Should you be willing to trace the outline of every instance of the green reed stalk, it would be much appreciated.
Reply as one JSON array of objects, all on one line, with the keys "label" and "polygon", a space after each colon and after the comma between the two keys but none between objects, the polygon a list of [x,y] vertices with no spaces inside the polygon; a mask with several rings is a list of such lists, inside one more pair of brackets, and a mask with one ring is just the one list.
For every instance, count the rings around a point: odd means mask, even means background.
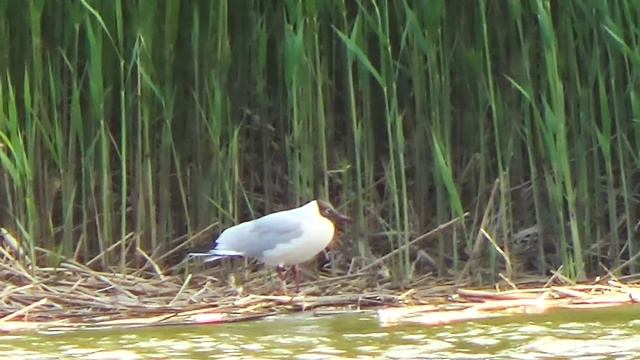
[{"label": "green reed stalk", "polygon": [[[37,232],[37,213],[33,187],[33,170],[31,166],[33,163],[30,159],[33,153],[29,152],[28,144],[32,142],[35,133],[30,121],[21,122],[18,116],[18,110],[14,88],[11,78],[7,76],[6,85],[8,92],[6,97],[0,91],[0,99],[6,100],[7,108],[7,113],[0,114],[4,118],[2,131],[0,135],[3,146],[8,149],[0,153],[0,159],[4,168],[13,184],[13,188],[9,190],[15,197],[24,201],[7,201],[7,211],[16,217],[16,224],[20,238],[25,240],[31,264],[36,262],[35,249],[36,245],[34,236]],[[25,104],[29,98],[28,90],[25,90]]]},{"label": "green reed stalk", "polygon": [[[572,254],[565,254],[565,264],[569,265],[568,270],[578,278],[582,278],[585,274],[581,240],[578,228],[575,203],[576,197],[571,173],[569,148],[567,142],[568,131],[566,119],[564,95],[564,88],[559,75],[558,52],[557,42],[549,11],[549,3],[545,1],[537,1],[537,10],[540,22],[544,49],[543,55],[546,69],[546,79],[549,93],[545,103],[544,115],[547,126],[548,145],[551,155],[554,176],[557,182],[557,187],[554,192],[554,200],[559,206],[565,199],[569,217],[570,234],[573,248]],[[560,215],[560,225],[564,228],[564,215]]]},{"label": "green reed stalk", "polygon": [[[486,73],[488,105],[490,110],[496,158],[498,184],[500,191],[498,210],[500,229],[497,237],[504,239],[503,244],[503,250],[508,258],[511,252],[508,245],[509,230],[511,217],[509,216],[510,202],[509,190],[510,184],[509,177],[506,172],[508,166],[508,159],[510,152],[509,146],[511,142],[503,140],[503,137],[509,138],[508,133],[508,128],[503,124],[501,114],[499,114],[501,101],[496,93],[493,76],[491,56],[491,44],[489,44],[486,13],[487,6],[486,1],[482,0],[480,4],[481,9],[480,14],[482,30],[484,63]],[[490,253],[490,269],[496,269],[495,263],[496,251],[491,247],[492,251]],[[512,269],[507,267],[507,277],[511,278]],[[471,249],[471,244],[467,242],[467,248]]]},{"label": "green reed stalk", "polygon": [[[355,165],[354,173],[355,181],[355,200],[353,208],[355,212],[355,227],[354,235],[359,256],[368,256],[370,253],[368,234],[364,231],[367,227],[364,215],[366,183],[364,177],[364,168],[366,165],[367,159],[365,155],[367,150],[366,145],[366,134],[362,120],[358,115],[357,102],[355,96],[355,81],[352,69],[354,61],[354,57],[351,53],[347,53],[345,60],[346,81],[348,104],[348,114],[351,124],[353,139],[353,157]],[[358,40],[358,33],[360,30],[360,17],[356,17],[354,23],[352,32],[349,38],[361,46]],[[346,9],[343,8],[341,12],[342,18],[342,26],[347,27]],[[362,91],[363,95],[360,101],[364,101],[364,98],[368,98],[369,91]]]},{"label": "green reed stalk", "polygon": [[[387,175],[391,206],[392,230],[397,231],[397,236],[391,235],[392,242],[392,248],[399,248],[408,242],[409,228],[407,193],[407,186],[405,172],[405,142],[403,126],[403,118],[398,109],[397,85],[396,80],[398,70],[395,63],[390,40],[391,36],[389,26],[391,11],[386,1],[382,1],[379,8],[374,1],[374,17],[374,23],[375,31],[378,35],[378,46],[380,50],[380,76],[385,108],[387,139],[389,147],[389,159]],[[409,251],[408,247],[404,247],[404,251],[399,252],[397,261],[395,265],[393,274],[396,281],[401,282],[409,280],[411,276],[410,272]]]}]

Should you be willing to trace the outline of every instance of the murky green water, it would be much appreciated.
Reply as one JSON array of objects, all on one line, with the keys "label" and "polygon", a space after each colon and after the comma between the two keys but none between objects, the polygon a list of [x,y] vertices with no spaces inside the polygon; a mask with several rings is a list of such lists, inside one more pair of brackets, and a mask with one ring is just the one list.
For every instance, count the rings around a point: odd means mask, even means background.
[{"label": "murky green water", "polygon": [[640,359],[640,306],[628,306],[601,310],[579,311],[560,310],[544,315],[533,315],[435,327],[409,326],[380,327],[373,313],[324,316],[314,316],[310,314],[272,318],[254,322],[217,325],[140,329],[85,331],[57,334],[38,334],[0,337],[0,355],[3,359],[58,359],[62,358],[103,359],[200,359],[213,358],[273,359],[278,358],[311,359],[350,358],[363,359],[484,359],[488,358],[499,359]]}]

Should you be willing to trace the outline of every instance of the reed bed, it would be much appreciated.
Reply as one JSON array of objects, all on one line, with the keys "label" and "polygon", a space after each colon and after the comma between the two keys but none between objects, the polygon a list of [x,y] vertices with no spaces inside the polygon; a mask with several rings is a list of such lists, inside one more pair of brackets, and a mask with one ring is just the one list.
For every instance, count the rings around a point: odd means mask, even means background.
[{"label": "reed bed", "polygon": [[578,284],[560,275],[549,279],[529,278],[517,284],[508,280],[496,285],[496,290],[478,290],[469,288],[454,279],[435,279],[429,274],[415,280],[404,290],[393,286],[389,278],[381,277],[379,273],[365,270],[355,273],[325,275],[303,283],[301,293],[274,294],[279,287],[273,276],[269,279],[264,272],[253,272],[241,282],[229,282],[219,268],[204,274],[185,277],[178,275],[160,276],[156,273],[129,269],[128,273],[94,271],[74,261],[64,260],[55,268],[40,268],[26,272],[14,259],[0,262],[0,277],[4,285],[0,297],[0,332],[11,333],[30,331],[54,332],[93,329],[214,324],[255,320],[269,316],[305,312],[318,316],[340,313],[376,310],[382,326],[401,323],[410,323],[431,326],[503,316],[537,313],[559,308],[590,309],[636,303],[640,302],[640,278],[628,278],[624,283],[617,279],[599,279],[594,283]]},{"label": "reed bed", "polygon": [[555,285],[551,282],[547,282],[543,287],[530,287],[532,284],[521,284],[513,289],[488,291],[458,288],[455,295],[451,296],[451,301],[444,304],[433,304],[382,309],[378,310],[378,318],[383,326],[390,326],[400,324],[416,324],[427,326],[447,325],[452,323],[510,316],[516,316],[547,313],[556,310],[594,309],[634,304],[640,303],[640,281],[633,284],[624,284],[617,281],[609,281],[607,285],[597,284],[570,284]]},{"label": "reed bed", "polygon": [[0,262],[0,278],[4,284],[0,297],[0,332],[42,330],[55,331],[120,327],[131,327],[217,323],[253,320],[263,317],[300,311],[323,310],[353,311],[387,305],[398,306],[411,299],[413,291],[404,294],[385,285],[372,286],[370,282],[355,281],[359,278],[371,278],[371,274],[360,273],[349,276],[325,277],[303,284],[303,294],[273,295],[280,285],[272,278],[270,282],[263,272],[255,272],[240,284],[233,286],[211,274],[195,275],[185,278],[179,275],[159,276],[155,273],[142,273],[135,268],[123,273],[94,271],[73,261],[64,260],[55,268],[40,268],[28,271],[7,261]]},{"label": "reed bed", "polygon": [[[209,246],[216,234],[232,224],[316,198],[325,198],[356,220],[337,249],[347,263],[384,265],[395,287],[405,287],[430,274],[462,283],[489,284],[506,279],[513,281],[532,273],[548,278],[557,269],[570,280],[600,275],[605,267],[620,275],[636,273],[640,264],[638,256],[640,119],[640,3],[631,1],[451,1],[437,0],[215,1],[31,0],[18,2],[0,1],[0,227],[7,229],[24,253],[15,258],[22,268],[18,288],[57,279],[45,269],[64,269],[80,287],[107,283],[92,274],[87,284],[72,276],[89,271],[121,274],[119,298],[159,296],[161,305],[170,298],[150,280],[149,294],[124,287],[132,273],[164,274],[183,261],[185,253]],[[427,242],[412,242],[436,225],[465,217]],[[86,294],[78,298],[106,305],[108,299]],[[176,292],[185,281],[177,277],[166,283]]]}]

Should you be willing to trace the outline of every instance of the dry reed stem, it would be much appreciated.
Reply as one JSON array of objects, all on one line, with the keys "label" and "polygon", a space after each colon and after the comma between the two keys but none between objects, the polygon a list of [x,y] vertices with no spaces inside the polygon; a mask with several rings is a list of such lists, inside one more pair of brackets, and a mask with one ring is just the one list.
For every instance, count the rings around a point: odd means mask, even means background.
[{"label": "dry reed stem", "polygon": [[43,299],[24,307],[21,309],[1,318],[0,319],[0,323],[6,322],[11,320],[19,316],[22,316],[26,314],[31,310],[40,306],[46,303],[48,300],[47,298],[43,298]]},{"label": "dry reed stem", "polygon": [[[140,248],[136,246],[136,251],[142,255],[152,267],[155,271],[155,273],[159,276],[161,280],[164,280],[165,278],[160,268],[156,262]],[[141,267],[144,268],[144,267],[145,266]]]},{"label": "dry reed stem", "polygon": [[129,235],[128,236],[124,238],[119,240],[97,255],[93,258],[88,261],[87,260],[86,266],[90,266],[95,262],[101,259],[105,254],[114,249],[120,246],[121,243],[127,239]]},{"label": "dry reed stem", "polygon": [[[218,222],[214,222],[193,235],[182,242],[178,245],[172,248],[168,251],[156,258],[158,262],[175,253],[188,245],[190,245],[193,240],[198,238],[209,231],[220,224]],[[178,240],[187,236],[183,236],[173,240],[172,243]],[[178,264],[173,267],[175,267],[182,264]],[[155,255],[155,250],[153,254]]]},{"label": "dry reed stem", "polygon": [[462,215],[447,222],[439,225],[434,229],[430,230],[430,231],[419,236],[405,244],[404,244],[383,256],[377,259],[371,263],[359,270],[359,273],[364,273],[368,270],[382,263],[389,258],[401,251],[403,251],[407,248],[424,239],[428,238],[449,227],[463,220],[469,213],[467,212]]},{"label": "dry reed stem", "polygon": [[[482,233],[478,232],[475,239],[473,248],[469,260],[465,264],[458,276],[456,282],[460,282],[461,280],[469,275],[469,270],[478,263],[482,250],[484,242],[482,240]],[[480,230],[488,226],[490,218],[490,215],[493,211],[493,207],[494,199],[499,187],[499,179],[495,179],[492,190],[488,199],[482,219],[480,223]]]}]

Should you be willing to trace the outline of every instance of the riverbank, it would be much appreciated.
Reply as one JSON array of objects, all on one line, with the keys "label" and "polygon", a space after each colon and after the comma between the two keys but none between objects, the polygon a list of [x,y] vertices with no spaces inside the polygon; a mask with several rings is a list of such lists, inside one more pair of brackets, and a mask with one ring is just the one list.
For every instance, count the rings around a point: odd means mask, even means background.
[{"label": "riverbank", "polygon": [[223,280],[219,275],[228,273],[220,268],[208,269],[205,273],[167,276],[155,272],[143,273],[133,270],[126,275],[95,271],[74,261],[64,261],[56,268],[25,269],[18,263],[0,262],[0,277],[5,286],[0,294],[0,333],[48,329],[70,330],[75,329],[220,323],[253,320],[268,316],[306,311],[313,311],[318,314],[337,312],[354,312],[366,309],[377,309],[381,323],[411,322],[427,325],[434,325],[521,313],[543,312],[547,309],[561,307],[592,307],[613,306],[640,301],[640,280],[636,277],[628,277],[623,281],[612,278],[577,284],[558,276],[548,279],[532,278],[516,283],[503,283],[490,290],[473,290],[466,284],[444,279],[437,280],[428,274],[417,279],[403,288],[393,288],[390,283],[377,282],[375,273],[367,273],[338,276],[321,275],[318,279],[303,282],[299,294],[273,295],[279,284],[270,270],[249,272],[241,285],[232,286],[233,281],[228,278]]}]

